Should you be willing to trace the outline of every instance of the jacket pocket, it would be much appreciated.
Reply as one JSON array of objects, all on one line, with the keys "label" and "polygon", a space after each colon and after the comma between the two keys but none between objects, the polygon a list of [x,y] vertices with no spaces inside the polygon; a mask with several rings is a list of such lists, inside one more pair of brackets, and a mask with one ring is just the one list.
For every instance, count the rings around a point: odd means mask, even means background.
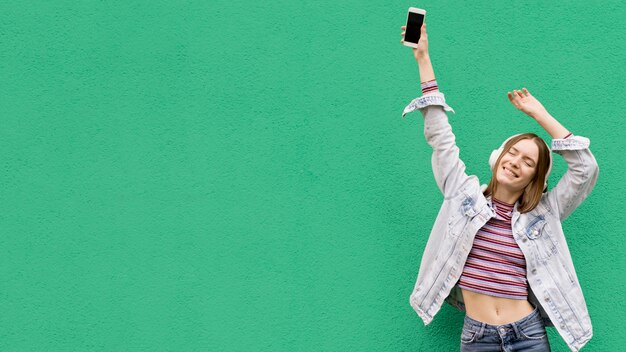
[{"label": "jacket pocket", "polygon": [[525,235],[529,238],[535,253],[540,260],[546,260],[558,253],[557,244],[544,217],[542,216],[538,216],[530,221],[525,230]]},{"label": "jacket pocket", "polygon": [[448,221],[448,233],[454,237],[458,237],[465,229],[468,224],[470,219],[474,217],[478,213],[474,208],[474,202],[470,197],[466,197],[459,206],[454,213],[450,217]]},{"label": "jacket pocket", "polygon": [[458,237],[462,232],[467,224],[467,218],[462,214],[456,214],[450,218],[448,222],[448,232],[451,236],[456,237]]}]

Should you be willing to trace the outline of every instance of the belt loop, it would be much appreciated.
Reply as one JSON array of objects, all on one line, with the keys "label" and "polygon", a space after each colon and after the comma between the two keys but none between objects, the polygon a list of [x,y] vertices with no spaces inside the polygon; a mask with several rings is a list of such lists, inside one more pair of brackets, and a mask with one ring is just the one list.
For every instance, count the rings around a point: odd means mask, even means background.
[{"label": "belt loop", "polygon": [[515,331],[516,339],[522,339],[522,335],[520,333],[518,325],[519,324],[513,323],[511,324],[514,331]]},{"label": "belt loop", "polygon": [[477,339],[482,339],[483,337],[484,332],[486,324],[486,323],[481,322],[481,325],[477,335]]}]

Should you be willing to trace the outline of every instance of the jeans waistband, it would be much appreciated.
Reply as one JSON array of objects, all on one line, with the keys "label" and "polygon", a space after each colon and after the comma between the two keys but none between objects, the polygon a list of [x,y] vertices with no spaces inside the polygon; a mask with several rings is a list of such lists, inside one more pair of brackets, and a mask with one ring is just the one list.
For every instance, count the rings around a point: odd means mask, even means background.
[{"label": "jeans waistband", "polygon": [[473,319],[465,314],[464,323],[467,327],[472,327],[476,329],[493,330],[497,330],[500,328],[509,328],[515,330],[514,325],[516,327],[534,324],[538,322],[543,322],[540,316],[539,309],[534,306],[534,310],[528,315],[514,322],[500,325],[493,325],[481,322]]}]

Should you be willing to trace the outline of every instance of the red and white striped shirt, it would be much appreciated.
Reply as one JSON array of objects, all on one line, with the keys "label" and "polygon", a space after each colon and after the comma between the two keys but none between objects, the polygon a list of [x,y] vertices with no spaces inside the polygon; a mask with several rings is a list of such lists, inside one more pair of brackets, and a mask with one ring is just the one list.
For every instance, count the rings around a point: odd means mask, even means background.
[{"label": "red and white striped shirt", "polygon": [[513,238],[511,220],[513,205],[502,202],[492,198],[492,202],[496,211],[496,216],[492,218],[477,232],[470,252],[458,285],[463,289],[488,295],[513,299],[527,299],[528,294],[526,272],[526,260],[521,250]]}]

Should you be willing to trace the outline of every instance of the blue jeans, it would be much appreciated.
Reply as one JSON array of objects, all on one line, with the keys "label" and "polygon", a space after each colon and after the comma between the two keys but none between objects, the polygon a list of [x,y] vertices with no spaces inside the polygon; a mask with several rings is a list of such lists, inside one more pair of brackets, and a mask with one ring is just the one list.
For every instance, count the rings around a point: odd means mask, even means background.
[{"label": "blue jeans", "polygon": [[517,321],[508,324],[500,325],[490,325],[473,319],[466,315],[464,319],[463,331],[461,337],[461,352],[490,352],[495,351],[514,352],[541,352],[550,351],[550,347],[544,323],[540,316],[538,309],[535,307],[534,311],[525,317]]}]

